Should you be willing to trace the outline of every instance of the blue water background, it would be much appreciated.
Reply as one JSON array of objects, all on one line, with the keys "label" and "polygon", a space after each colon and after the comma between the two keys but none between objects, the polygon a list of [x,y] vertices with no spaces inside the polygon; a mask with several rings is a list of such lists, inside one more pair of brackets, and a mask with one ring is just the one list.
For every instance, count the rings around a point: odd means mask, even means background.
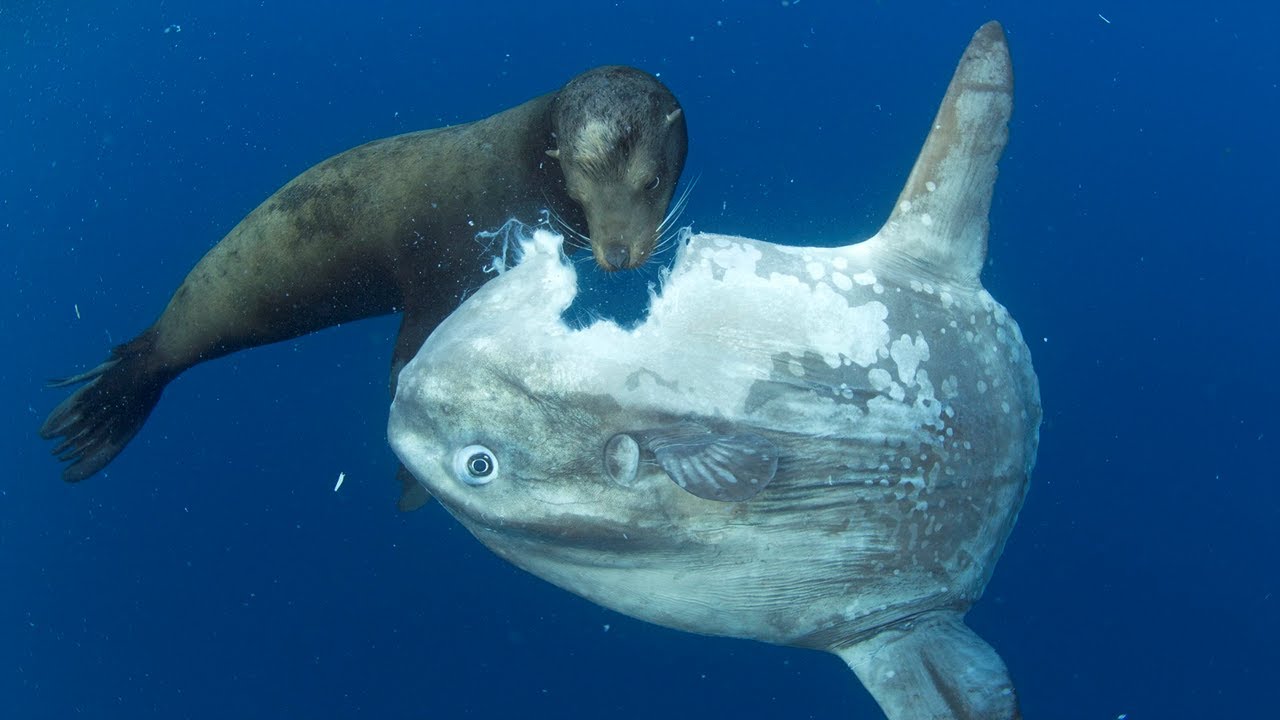
[{"label": "blue water background", "polygon": [[683,634],[617,616],[527,575],[492,556],[435,504],[411,515],[395,512],[394,458],[385,441],[386,383],[395,319],[370,320],[196,367],[172,384],[140,436],[99,478],[68,486],[34,430],[63,393],[42,389],[44,379],[93,365],[157,316],[189,267],[250,209],[293,176],[327,156],[373,138],[482,117],[552,89],[591,65],[625,62],[661,75],[686,107],[692,144],[687,175],[700,177],[684,218],[696,228],[793,243],[836,244],[874,233],[898,193],[965,42],[984,20],[1004,21],[1017,71],[1015,114],[995,198],[986,285],[1020,322],[1037,363],[1046,414],[1031,493],[991,584],[968,620],[1007,660],[1029,719],[1275,717],[1280,654],[1280,472],[1277,468],[1277,195],[1280,13],[1272,3],[791,2],[427,3],[201,2],[53,3],[7,0],[0,7],[0,372],[0,718],[465,717],[876,718],[878,710],[841,662],[827,654]]}]

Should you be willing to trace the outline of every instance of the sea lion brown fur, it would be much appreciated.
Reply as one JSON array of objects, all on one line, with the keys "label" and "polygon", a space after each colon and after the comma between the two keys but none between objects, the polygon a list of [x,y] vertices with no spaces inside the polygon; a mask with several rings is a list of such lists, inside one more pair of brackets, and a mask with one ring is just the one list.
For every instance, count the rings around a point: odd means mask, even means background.
[{"label": "sea lion brown fur", "polygon": [[683,113],[674,95],[653,76],[629,67],[607,66],[582,73],[559,90],[477,122],[377,140],[341,153],[303,172],[251,212],[195,265],[154,324],[133,339],[113,349],[107,362],[55,385],[84,384],[51,412],[39,431],[45,439],[63,438],[52,452],[67,464],[62,478],[77,482],[102,470],[139,431],[168,383],[191,366],[240,350],[297,337],[332,325],[403,310],[403,318],[393,356],[392,393],[399,370],[439,321],[484,280],[484,261],[476,232],[496,228],[512,217],[533,223],[544,209],[561,223],[566,234],[588,241],[597,263],[607,271],[635,267],[647,260],[659,237],[687,153],[687,134]]}]

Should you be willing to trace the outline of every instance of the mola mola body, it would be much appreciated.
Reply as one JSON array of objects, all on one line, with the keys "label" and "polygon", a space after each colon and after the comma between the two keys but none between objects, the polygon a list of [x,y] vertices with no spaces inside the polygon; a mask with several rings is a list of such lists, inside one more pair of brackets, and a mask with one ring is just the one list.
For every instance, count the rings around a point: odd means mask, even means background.
[{"label": "mola mola body", "polygon": [[539,231],[525,246],[522,262],[485,286],[438,327],[402,373],[389,425],[391,443],[406,466],[475,536],[504,558],[564,588],[628,615],[679,629],[826,650],[845,660],[892,720],[1017,717],[1019,711],[1010,676],[996,652],[963,624],[963,613],[980,597],[1022,505],[1036,453],[1041,412],[1037,380],[1018,325],[981,285],[990,201],[1011,110],[1012,76],[1003,32],[994,22],[978,31],[961,61],[920,155],[890,218],[873,238],[840,248],[788,247],[740,237],[700,234],[687,239],[643,322],[628,330],[606,320],[575,330],[560,319],[576,293],[576,277],[555,236]]}]

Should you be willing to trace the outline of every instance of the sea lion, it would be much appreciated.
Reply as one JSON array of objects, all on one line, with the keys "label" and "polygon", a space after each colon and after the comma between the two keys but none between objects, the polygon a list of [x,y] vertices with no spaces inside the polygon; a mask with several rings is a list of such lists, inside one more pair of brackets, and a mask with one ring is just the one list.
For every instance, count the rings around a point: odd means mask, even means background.
[{"label": "sea lion", "polygon": [[[599,266],[607,270],[634,268],[646,261],[675,214],[667,214],[688,151],[684,113],[671,91],[652,75],[630,67],[604,66],[580,74],[558,90],[477,122],[381,139],[343,152],[303,172],[251,212],[194,266],[155,323],[133,339],[113,349],[107,362],[53,385],[84,384],[51,412],[39,430],[44,439],[63,438],[52,452],[66,463],[63,479],[78,482],[102,470],[140,430],[168,383],[191,366],[243,349],[290,339],[344,322],[404,311],[393,357],[390,389],[394,395],[397,374],[435,325],[486,278],[477,231],[499,227],[511,217],[532,223],[545,209],[567,235],[589,245]],[[402,498],[402,507],[426,499]]]}]

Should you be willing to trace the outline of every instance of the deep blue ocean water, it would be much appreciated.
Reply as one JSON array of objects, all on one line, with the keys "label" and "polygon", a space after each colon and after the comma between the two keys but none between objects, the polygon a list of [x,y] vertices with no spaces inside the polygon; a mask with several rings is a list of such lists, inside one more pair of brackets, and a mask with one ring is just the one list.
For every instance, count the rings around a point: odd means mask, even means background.
[{"label": "deep blue ocean water", "polygon": [[45,379],[89,367],[153,320],[192,264],[258,202],[309,165],[369,139],[483,117],[543,93],[594,64],[628,63],[661,75],[683,102],[692,140],[686,179],[700,177],[683,219],[695,228],[802,244],[841,244],[874,233],[898,193],[965,42],[984,20],[1003,21],[1018,75],[1012,135],[997,184],[986,285],[1019,321],[1034,354],[1046,415],[1031,493],[990,585],[968,620],[1007,660],[1028,719],[1275,717],[1280,653],[1280,472],[1277,468],[1277,199],[1280,10],[1266,3],[942,3],[730,2],[358,3],[141,1],[121,5],[6,0],[0,7],[0,336],[0,405],[5,471],[0,477],[0,718],[449,717],[876,718],[879,710],[840,661],[825,654],[678,633],[610,613],[519,571],[490,554],[436,504],[409,515],[396,512],[395,460],[385,440],[387,372],[396,319],[369,320],[196,367],[171,385],[144,430],[102,476],[67,486],[35,429],[64,393],[43,389]]}]

